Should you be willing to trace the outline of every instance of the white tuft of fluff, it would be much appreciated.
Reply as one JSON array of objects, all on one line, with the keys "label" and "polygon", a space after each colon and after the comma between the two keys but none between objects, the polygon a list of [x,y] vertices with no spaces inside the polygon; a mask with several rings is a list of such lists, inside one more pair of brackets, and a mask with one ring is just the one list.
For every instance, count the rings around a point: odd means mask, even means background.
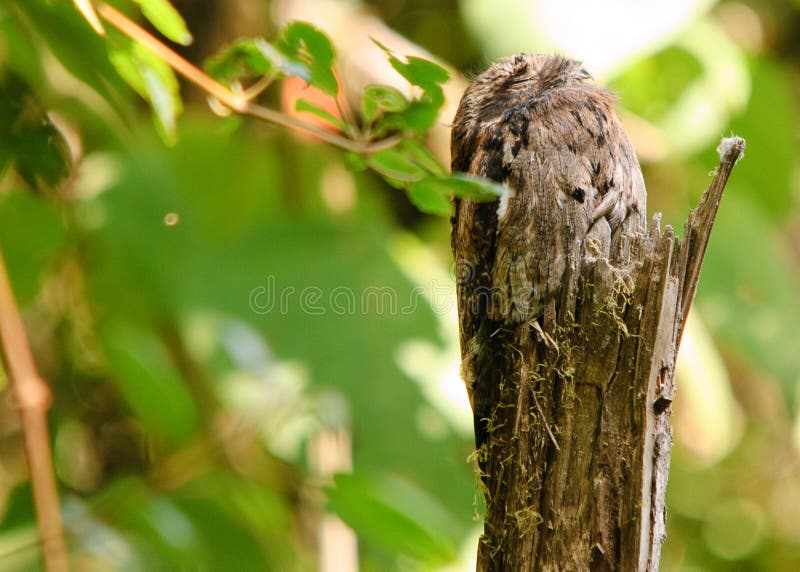
[{"label": "white tuft of fluff", "polygon": [[500,196],[497,211],[498,223],[504,223],[507,213],[509,198],[510,193],[504,193]]},{"label": "white tuft of fluff", "polygon": [[717,151],[719,155],[720,161],[724,161],[730,153],[734,152],[735,148],[741,147],[741,153],[737,156],[736,161],[737,162],[744,157],[744,150],[746,146],[745,140],[737,136],[732,135],[731,137],[723,137],[717,148]]}]

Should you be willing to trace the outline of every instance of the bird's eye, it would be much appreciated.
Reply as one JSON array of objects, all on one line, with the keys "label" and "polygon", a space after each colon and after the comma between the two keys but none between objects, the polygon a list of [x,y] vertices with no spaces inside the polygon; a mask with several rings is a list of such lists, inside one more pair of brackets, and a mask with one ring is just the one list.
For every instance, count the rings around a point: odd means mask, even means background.
[{"label": "bird's eye", "polygon": [[579,202],[579,203],[583,203],[585,199],[585,192],[583,189],[579,188],[574,188],[571,194],[572,198]]}]

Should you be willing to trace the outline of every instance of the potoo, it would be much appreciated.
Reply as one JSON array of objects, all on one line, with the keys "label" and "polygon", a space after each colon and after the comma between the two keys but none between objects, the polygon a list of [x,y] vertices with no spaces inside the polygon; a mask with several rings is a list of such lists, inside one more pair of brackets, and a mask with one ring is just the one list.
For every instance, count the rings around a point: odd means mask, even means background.
[{"label": "potoo", "polygon": [[491,374],[491,356],[485,356],[487,341],[497,330],[529,323],[533,328],[549,303],[556,303],[566,271],[586,256],[618,257],[626,235],[644,228],[646,212],[646,190],[633,146],[613,110],[614,95],[592,83],[590,74],[577,62],[557,56],[521,54],[500,60],[475,79],[463,96],[452,127],[452,171],[476,174],[507,185],[510,194],[493,203],[480,203],[457,198],[452,223],[452,244],[456,263],[463,376],[472,401],[478,447],[484,441],[486,428],[483,399],[473,391]]}]

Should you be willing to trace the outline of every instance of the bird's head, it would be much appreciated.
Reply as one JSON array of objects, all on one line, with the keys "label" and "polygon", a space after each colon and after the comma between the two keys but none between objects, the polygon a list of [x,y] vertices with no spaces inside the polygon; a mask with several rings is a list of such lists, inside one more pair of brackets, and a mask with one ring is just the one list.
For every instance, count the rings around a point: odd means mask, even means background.
[{"label": "bird's head", "polygon": [[458,113],[467,121],[490,121],[503,111],[507,110],[517,102],[531,99],[543,95],[549,90],[583,83],[591,79],[591,75],[583,68],[580,62],[559,56],[521,53],[497,61],[475,79],[463,96]]}]

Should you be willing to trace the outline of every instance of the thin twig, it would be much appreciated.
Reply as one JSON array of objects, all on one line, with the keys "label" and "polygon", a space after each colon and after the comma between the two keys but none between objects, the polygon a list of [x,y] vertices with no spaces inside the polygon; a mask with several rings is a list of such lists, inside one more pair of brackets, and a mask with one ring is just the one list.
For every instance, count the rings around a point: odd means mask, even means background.
[{"label": "thin twig", "polygon": [[315,125],[306,123],[293,117],[263,106],[249,103],[240,113],[296,130],[304,130],[310,132],[324,141],[345,150],[360,153],[372,153],[395,146],[402,138],[398,135],[389,137],[375,142],[365,142],[355,141],[332,133]]},{"label": "thin twig", "polygon": [[43,558],[46,570],[50,572],[68,571],[68,563],[57,490],[52,461],[46,412],[51,402],[51,394],[48,387],[38,374],[9,281],[1,251],[0,254],[0,338],[7,368],[20,414],[29,466],[39,530],[43,548]]},{"label": "thin twig", "polygon": [[392,146],[400,141],[401,137],[391,137],[375,142],[352,140],[296,118],[263,106],[251,102],[246,92],[237,94],[215,80],[181,56],[129,18],[108,4],[102,3],[96,6],[96,10],[100,17],[128,37],[152,51],[179,74],[237,113],[250,116],[294,130],[305,131],[332,145],[348,151],[363,153],[372,153]]},{"label": "thin twig", "polygon": [[275,78],[275,74],[272,74],[263,76],[252,85],[242,91],[243,96],[249,101],[252,101],[267,89]]}]

